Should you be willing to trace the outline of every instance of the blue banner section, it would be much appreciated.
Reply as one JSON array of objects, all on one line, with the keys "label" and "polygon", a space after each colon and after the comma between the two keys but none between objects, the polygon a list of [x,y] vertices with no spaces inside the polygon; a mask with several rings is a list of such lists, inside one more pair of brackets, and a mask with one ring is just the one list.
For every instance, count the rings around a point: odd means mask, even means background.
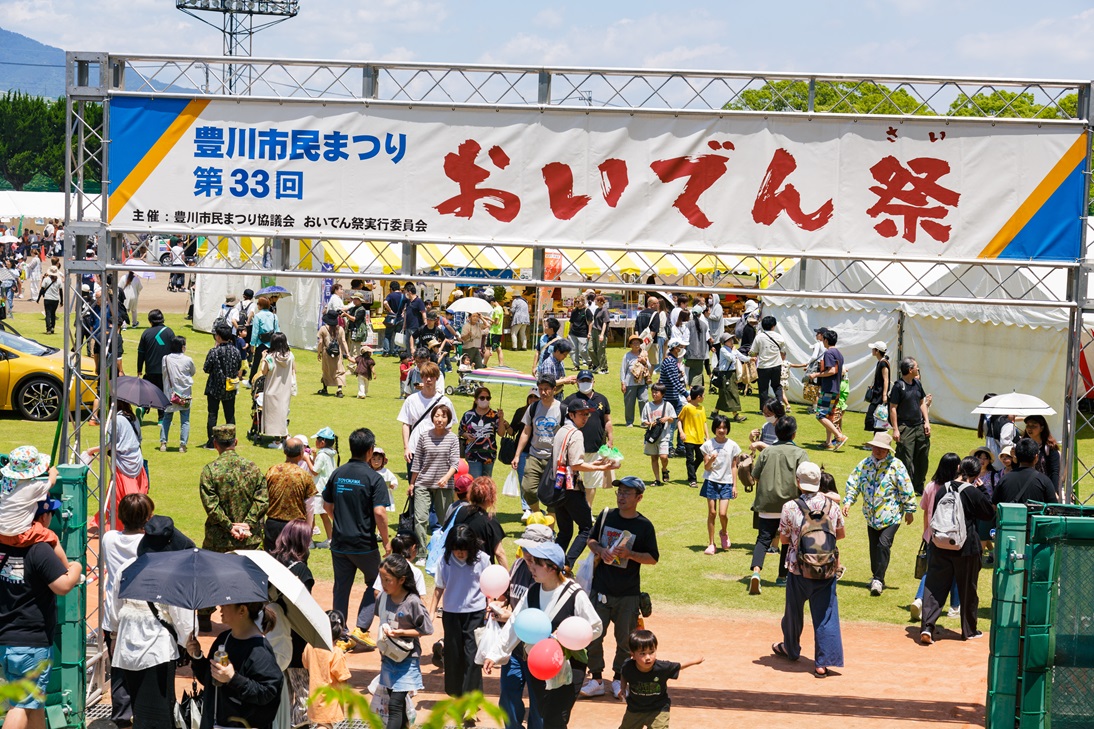
[{"label": "blue banner section", "polygon": [[132,97],[120,97],[110,100],[110,131],[111,141],[108,167],[109,187],[108,193],[112,195],[125,179],[140,162],[189,103],[189,99]]},{"label": "blue banner section", "polygon": [[1056,261],[1072,261],[1081,258],[1084,188],[1085,158],[1064,180],[1002,252],[997,257],[1001,259]]}]

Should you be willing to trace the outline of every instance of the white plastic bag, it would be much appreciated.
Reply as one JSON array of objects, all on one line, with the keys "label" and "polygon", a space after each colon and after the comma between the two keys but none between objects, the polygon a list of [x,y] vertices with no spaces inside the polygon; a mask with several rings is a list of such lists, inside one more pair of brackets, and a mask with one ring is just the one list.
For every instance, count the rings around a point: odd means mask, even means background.
[{"label": "white plastic bag", "polygon": [[[387,688],[378,685],[378,679],[371,684],[369,688],[373,695],[370,704],[370,709],[379,716],[385,725],[388,718],[391,691]],[[416,709],[413,696],[416,692],[406,692],[406,715],[409,723],[412,727],[416,720]]]},{"label": "white plastic bag", "polygon": [[578,584],[587,594],[591,594],[591,586],[593,578],[595,556],[590,554],[579,564],[575,574],[575,579]]},{"label": "white plastic bag", "polygon": [[475,636],[477,644],[475,663],[482,666],[487,659],[494,660],[501,653],[502,635],[504,628],[491,613],[483,626],[475,630]]},{"label": "white plastic bag", "polygon": [[503,486],[502,495],[507,496],[516,497],[520,497],[520,489],[521,483],[516,469],[510,469]]}]

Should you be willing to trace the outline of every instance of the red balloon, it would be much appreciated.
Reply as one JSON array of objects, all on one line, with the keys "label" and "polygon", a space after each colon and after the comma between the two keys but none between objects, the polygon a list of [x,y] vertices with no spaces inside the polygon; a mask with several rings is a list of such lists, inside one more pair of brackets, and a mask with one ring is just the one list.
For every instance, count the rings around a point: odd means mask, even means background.
[{"label": "red balloon", "polygon": [[552,679],[561,671],[564,661],[564,655],[561,645],[553,638],[546,638],[533,646],[528,655],[528,664],[530,673],[538,679],[546,681]]},{"label": "red balloon", "polygon": [[466,460],[461,458],[457,467],[456,476],[469,474],[469,466]]}]

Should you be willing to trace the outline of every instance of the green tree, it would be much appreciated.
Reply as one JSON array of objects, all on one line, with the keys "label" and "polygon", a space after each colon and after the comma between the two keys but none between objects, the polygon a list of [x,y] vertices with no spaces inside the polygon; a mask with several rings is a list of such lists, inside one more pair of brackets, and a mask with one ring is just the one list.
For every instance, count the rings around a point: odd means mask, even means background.
[{"label": "green tree", "polygon": [[[979,93],[970,97],[964,94],[959,94],[949,106],[949,115],[965,117],[993,117],[1043,119],[1065,118],[1057,107],[1037,103],[1032,92],[1011,92],[1003,90],[995,90],[989,93]],[[1073,105],[1077,108],[1077,96]]]},{"label": "green tree", "polygon": [[[851,82],[836,82],[820,80],[814,84],[814,98],[813,109],[820,112],[858,114],[931,114],[931,110],[903,89],[892,89],[884,85],[869,81]],[[766,83],[760,88],[746,90],[736,99],[724,105],[723,109],[783,112],[788,111],[808,111],[809,85],[804,81],[780,80]]]},{"label": "green tree", "polygon": [[[51,100],[16,92],[9,92],[0,97],[0,178],[4,179],[16,190],[24,190],[38,174],[48,179],[50,183],[35,180],[34,189],[63,189],[65,161],[65,98]],[[89,134],[85,143],[87,164],[84,173],[85,181],[98,183],[103,176],[98,156],[101,142]],[[102,105],[85,104],[84,115],[90,128],[99,129],[102,121]]]}]

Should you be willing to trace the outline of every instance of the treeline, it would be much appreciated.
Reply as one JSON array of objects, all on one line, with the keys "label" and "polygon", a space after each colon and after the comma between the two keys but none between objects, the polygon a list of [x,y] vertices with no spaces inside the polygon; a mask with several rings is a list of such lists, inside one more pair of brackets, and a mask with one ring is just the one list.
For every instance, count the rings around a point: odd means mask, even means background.
[{"label": "treeline", "polygon": [[[65,98],[50,100],[10,90],[0,98],[0,176],[8,181],[15,190],[23,190],[26,184],[38,174],[44,175],[63,190],[65,165]],[[84,177],[96,181],[101,180],[102,171],[97,156],[100,145],[98,140],[89,138],[86,144],[89,154],[89,161]],[[97,128],[101,124],[102,108],[95,104],[88,104],[85,112],[92,127]]]}]

